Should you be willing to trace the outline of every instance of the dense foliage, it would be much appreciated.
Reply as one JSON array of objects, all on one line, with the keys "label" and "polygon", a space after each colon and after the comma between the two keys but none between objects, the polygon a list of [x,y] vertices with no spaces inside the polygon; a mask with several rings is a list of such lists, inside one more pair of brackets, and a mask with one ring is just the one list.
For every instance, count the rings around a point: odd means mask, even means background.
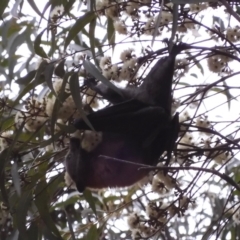
[{"label": "dense foliage", "polygon": [[[174,4],[168,1],[142,0],[133,1],[119,0],[91,0],[87,1],[63,0],[40,1],[26,0],[19,1],[1,0],[0,7],[1,22],[0,29],[0,187],[0,239],[187,239],[239,239],[240,209],[239,200],[240,182],[239,161],[239,131],[240,107],[239,103],[240,7],[238,1],[220,1],[191,3],[174,0]],[[191,48],[179,55],[176,61],[173,90],[173,112],[180,112],[181,132],[166,176],[161,169],[161,161],[145,179],[128,188],[115,189],[85,190],[82,195],[77,192],[68,174],[65,173],[63,162],[69,146],[69,138],[80,134],[71,124],[74,119],[82,117],[87,121],[86,114],[110,104],[86,85],[84,80],[90,76],[107,85],[111,88],[115,85],[123,87],[128,85],[138,87],[157,59],[167,55],[166,38],[171,46],[173,42],[186,42]],[[81,146],[89,148],[87,139]]]}]

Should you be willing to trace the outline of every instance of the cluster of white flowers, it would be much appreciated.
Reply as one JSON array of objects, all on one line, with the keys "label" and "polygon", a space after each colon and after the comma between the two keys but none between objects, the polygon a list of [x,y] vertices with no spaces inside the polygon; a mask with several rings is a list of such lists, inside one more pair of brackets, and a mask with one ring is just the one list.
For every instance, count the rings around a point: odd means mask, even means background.
[{"label": "cluster of white flowers", "polygon": [[67,187],[74,189],[76,189],[76,184],[75,183],[70,176],[66,170],[64,177],[65,183]]},{"label": "cluster of white flowers", "polygon": [[15,120],[16,126],[19,128],[23,123],[24,125],[24,126],[28,131],[33,132],[43,126],[48,119],[48,117],[46,113],[46,100],[44,97],[42,100],[38,100],[34,97],[29,100],[27,100],[25,105],[24,107],[24,111],[18,111],[16,115],[15,116]]},{"label": "cluster of white flowers", "polygon": [[103,71],[109,69],[110,68],[112,64],[111,57],[109,56],[105,56],[101,58],[99,63],[100,67]]},{"label": "cluster of white flowers", "polygon": [[132,233],[131,236],[133,240],[138,239],[145,238],[153,234],[155,229],[152,227],[148,225],[146,225],[145,220],[144,218],[137,213],[136,212],[132,212],[134,213],[130,214],[127,220],[128,225]]},{"label": "cluster of white flowers", "polygon": [[226,30],[226,38],[233,43],[239,41],[240,39],[240,27],[238,26],[237,26],[233,28],[229,27]]},{"label": "cluster of white flowers", "polygon": [[237,204],[232,211],[233,211],[232,219],[235,225],[239,225],[240,223],[240,205],[238,204]]},{"label": "cluster of white flowers", "polygon": [[132,1],[133,2],[128,1],[125,10],[128,15],[132,16],[132,15],[136,17],[137,15],[138,17],[137,12],[140,6],[139,2],[135,1],[136,2]]},{"label": "cluster of white flowers", "polygon": [[186,19],[183,24],[185,24],[183,25],[187,28],[186,29],[192,30],[196,29],[197,25],[192,21],[190,19]]},{"label": "cluster of white flowers", "polygon": [[146,35],[153,35],[156,26],[158,21],[158,18],[161,17],[160,20],[159,30],[157,34],[159,35],[164,26],[173,21],[173,17],[172,13],[171,13],[167,11],[162,11],[161,14],[161,16],[158,15],[149,17],[146,22],[145,26],[143,28],[143,33]]},{"label": "cluster of white flowers", "polygon": [[134,212],[131,214],[130,214],[127,220],[128,225],[130,229],[133,229],[138,228],[140,223],[141,217],[138,213]]},{"label": "cluster of white flowers", "polygon": [[[61,105],[57,113],[57,118],[59,118],[65,120],[70,119],[68,118],[72,116],[75,117],[79,117],[81,116],[79,112],[77,110],[76,106],[72,97],[73,96],[69,96]],[[50,97],[47,101],[46,110],[47,115],[50,117],[52,116],[54,107],[56,101],[56,97],[54,96],[53,95],[51,99]]]},{"label": "cluster of white flowers", "polygon": [[54,7],[50,13],[50,17],[52,20],[52,21],[56,22],[58,20],[59,16],[60,16],[62,15],[64,11],[64,6],[62,5],[58,5],[60,6],[56,6],[55,9]]},{"label": "cluster of white flowers", "polygon": [[[55,79],[53,83],[53,88],[54,90],[58,95],[61,91],[62,86],[63,82],[63,79],[59,78],[58,78],[56,79]],[[68,81],[65,86],[64,90],[66,93],[70,93],[70,87]]]},{"label": "cluster of white flowers", "polygon": [[2,132],[0,135],[0,152],[7,148],[11,143],[12,141],[12,131],[5,131],[7,132]]},{"label": "cluster of white flowers", "polygon": [[149,202],[147,206],[146,207],[146,213],[149,218],[153,218],[157,219],[159,215],[159,211],[158,210],[159,208],[155,202]]},{"label": "cluster of white flowers", "polygon": [[90,152],[95,149],[102,140],[102,133],[100,132],[96,132],[88,130],[85,130],[83,133],[81,141],[81,145],[82,149],[87,150],[85,151]]},{"label": "cluster of white flowers", "polygon": [[181,104],[180,100],[174,98],[172,104],[172,108],[171,109],[172,115],[175,113],[180,106]]},{"label": "cluster of white flowers", "polygon": [[[80,112],[78,111],[74,101],[71,95],[69,97],[68,96],[62,104],[61,102],[61,105],[57,113],[57,118],[59,119],[68,120],[71,116],[76,118],[81,116]],[[48,116],[51,117],[53,113],[54,106],[57,99],[56,100],[56,96],[52,96],[47,98],[46,109],[45,111]],[[63,80],[61,79],[56,79],[53,84],[53,87],[56,93],[59,94],[61,90],[63,82]],[[70,94],[70,90],[69,83],[66,83],[64,90],[65,93]]]},{"label": "cluster of white flowers", "polygon": [[148,183],[152,183],[153,179],[153,172],[149,172],[147,176],[144,177],[135,184],[135,186],[137,186],[139,188],[144,186],[148,184]]},{"label": "cluster of white flowers", "polygon": [[[55,95],[49,94],[50,95],[45,97],[40,100],[32,96],[29,100],[27,100],[22,110],[18,111],[15,116],[15,123],[18,129],[23,124],[24,128],[31,132],[34,132],[43,126],[50,119],[48,118],[52,116],[55,103],[57,100]],[[67,97],[63,103],[59,103],[60,106],[57,112],[57,119],[61,119],[64,123],[70,118],[68,117],[80,118],[81,116],[80,112],[78,111],[73,99],[71,95]],[[53,82],[53,88],[58,95],[61,91],[63,79],[58,79]],[[64,90],[66,94],[70,94],[69,84],[67,83]],[[93,103],[96,107],[96,103],[94,100]],[[89,99],[86,101],[89,102]]]},{"label": "cluster of white flowers", "polygon": [[221,55],[214,55],[216,56],[212,56],[207,59],[207,62],[209,70],[215,73],[220,73],[225,66],[226,66],[226,62],[222,59]]},{"label": "cluster of white flowers", "polygon": [[168,189],[165,186],[163,182],[158,178],[157,177],[153,177],[152,184],[152,191],[157,193],[161,195],[163,195],[167,193],[168,193]]},{"label": "cluster of white flowers", "polygon": [[[167,11],[162,11],[161,16],[160,24],[162,25],[166,25],[171,22],[173,21],[173,17],[172,13],[171,13]],[[158,17],[157,15],[155,18],[155,22]]]},{"label": "cluster of white flowers", "polygon": [[[196,143],[196,140],[194,138],[193,134],[192,134],[188,132],[186,132],[183,136],[179,142],[178,146],[177,147],[181,152],[180,153],[178,157],[177,156],[177,161],[180,165],[181,164],[183,159],[184,161],[186,157],[193,148]],[[184,150],[182,151],[180,150]],[[187,150],[189,151],[186,151]]]},{"label": "cluster of white flowers", "polygon": [[187,110],[185,111],[181,114],[180,114],[179,118],[179,122],[186,122],[190,120],[191,118],[190,114]]},{"label": "cluster of white flowers", "polygon": [[208,8],[209,5],[208,4],[203,2],[204,3],[193,4],[189,4],[190,6],[190,11],[196,13],[197,13],[204,10]]},{"label": "cluster of white flowers", "polygon": [[103,76],[109,80],[113,80],[118,82],[124,80],[128,80],[126,81],[132,80],[132,79],[136,73],[136,70],[138,66],[138,61],[136,57],[133,53],[133,49],[126,49],[128,50],[124,50],[120,55],[120,58],[123,62],[122,66],[120,67],[119,68],[117,64],[112,64],[111,57],[107,56],[102,57],[100,60],[100,67],[102,71]]},{"label": "cluster of white flowers", "polygon": [[120,55],[120,59],[124,62],[125,62],[137,56],[134,54],[133,55],[134,49],[130,48],[131,49],[127,49],[123,51]]},{"label": "cluster of white flowers", "polygon": [[159,231],[159,230],[156,226],[160,227],[163,226],[172,218],[177,214],[184,213],[189,207],[189,203],[190,203],[194,202],[188,197],[183,195],[181,195],[179,199],[179,203],[177,207],[174,203],[167,204],[162,202],[156,201],[152,201],[148,202],[148,203],[145,210],[146,214],[149,219],[148,219],[144,217],[138,213],[134,212],[130,214],[127,220],[128,226],[132,233],[132,239],[139,239],[150,236]]},{"label": "cluster of white flowers", "polygon": [[[121,13],[123,11],[123,7],[122,4],[118,3],[117,1],[105,0],[98,0],[96,3],[96,9],[99,15],[104,15],[107,17],[111,18],[113,21],[114,27],[117,33],[125,35],[128,33],[127,28],[124,21],[123,21],[119,19],[120,15],[120,11]],[[129,12],[135,4],[134,2],[129,2],[127,5],[126,9],[129,9]]]},{"label": "cluster of white flowers", "polygon": [[182,209],[187,210],[190,202],[191,202],[190,198],[189,198],[186,196],[181,196],[179,200],[179,207]]},{"label": "cluster of white flowers", "polygon": [[[152,191],[156,192],[160,194],[164,194],[168,192],[169,191],[174,188],[178,188],[177,181],[172,177],[165,173],[161,170],[160,169],[154,177],[153,176],[152,187]],[[160,163],[156,166],[158,167],[162,167],[163,165],[164,164]]]},{"label": "cluster of white flowers", "polygon": [[170,190],[177,187],[177,183],[175,179],[167,174],[163,173],[163,171],[158,171],[158,172],[155,177],[157,177],[164,185],[168,190]]},{"label": "cluster of white flowers", "polygon": [[2,201],[1,205],[0,214],[0,225],[1,225],[5,224],[8,219],[11,219],[11,216],[8,209]]},{"label": "cluster of white flowers", "polygon": [[[230,57],[226,55],[222,54],[218,54],[216,55],[212,56],[207,59],[208,66],[209,70],[215,73],[221,73],[226,66],[228,66],[228,63],[234,60]],[[225,70],[224,72],[226,72]],[[227,54],[227,51],[226,52]]]},{"label": "cluster of white flowers", "polygon": [[183,22],[182,24],[178,25],[177,30],[179,33],[186,33],[187,32],[187,28],[184,24]]},{"label": "cluster of white flowers", "polygon": [[[145,19],[140,21],[145,21],[144,27],[141,27],[141,33],[148,35],[152,35],[154,31],[157,22],[159,22],[158,27],[160,27],[158,34],[160,34],[161,31],[168,23],[173,21],[173,16],[170,10],[172,7],[171,3],[166,6],[161,12],[161,16],[160,16],[153,12],[150,13],[152,1],[151,0],[129,1],[121,1],[101,0],[97,0],[96,5],[96,9],[99,16],[105,16],[112,19],[114,28],[116,32],[123,35],[127,35],[129,33],[128,28],[125,20],[121,17],[125,16],[130,17],[133,21],[137,20],[141,18],[141,14],[145,15]],[[146,7],[148,7],[150,11],[145,11]],[[140,9],[144,6],[143,10]],[[160,19],[159,21],[159,17],[161,17]]]},{"label": "cluster of white flowers", "polygon": [[128,31],[127,32],[127,28],[124,22],[119,20],[117,21],[115,21],[114,24],[114,28],[116,31],[117,32],[120,34],[125,35],[127,35]]},{"label": "cluster of white flowers", "polygon": [[[195,125],[198,127],[206,128],[209,129],[211,128],[211,124],[209,120],[208,121],[208,116],[201,116],[197,118]],[[210,134],[212,133],[206,132],[201,132],[201,134],[211,135]]]},{"label": "cluster of white flowers", "polygon": [[[219,141],[221,140],[217,139],[219,138],[215,139],[212,137],[208,137],[210,138],[202,139],[203,147],[206,148],[211,149],[204,152],[204,156],[212,158],[213,161],[218,164],[221,165],[225,164],[226,162],[230,160],[233,156],[232,152],[228,151],[221,150],[221,147],[225,145]],[[219,151],[218,149],[219,147]]]},{"label": "cluster of white flowers", "polygon": [[178,69],[178,72],[175,73],[177,73],[177,77],[181,77],[185,75],[189,72],[190,66],[189,68],[189,63],[188,59],[184,58],[185,59],[179,59],[179,58],[175,60],[175,68]]}]

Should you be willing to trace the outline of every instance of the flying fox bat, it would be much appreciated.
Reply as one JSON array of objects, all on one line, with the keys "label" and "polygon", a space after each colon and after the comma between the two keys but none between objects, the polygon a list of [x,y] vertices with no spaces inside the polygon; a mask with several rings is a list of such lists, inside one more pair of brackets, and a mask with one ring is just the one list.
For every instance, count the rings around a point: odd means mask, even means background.
[{"label": "flying fox bat", "polygon": [[[82,146],[82,140],[75,138],[70,139],[70,149],[65,161],[66,169],[70,176],[76,184],[78,190],[82,192],[86,187],[90,188],[123,187],[129,186],[135,183],[147,175],[148,171],[144,170],[138,170],[141,164],[152,166],[156,164],[164,151],[168,151],[168,157],[174,147],[175,142],[178,136],[179,128],[178,113],[172,118],[171,114],[172,94],[172,82],[174,70],[175,58],[181,51],[187,48],[183,43],[178,45],[174,45],[168,57],[160,59],[151,70],[140,87],[120,89],[121,95],[103,85],[91,85],[94,90],[115,105],[113,105],[92,113],[87,116],[92,125],[97,132],[101,132],[101,141],[93,137],[89,144],[95,146],[86,150]],[[77,129],[84,130],[90,130],[89,126],[81,119],[77,119],[73,124]],[[117,159],[125,161],[113,161]],[[93,136],[97,133],[92,132]]]}]

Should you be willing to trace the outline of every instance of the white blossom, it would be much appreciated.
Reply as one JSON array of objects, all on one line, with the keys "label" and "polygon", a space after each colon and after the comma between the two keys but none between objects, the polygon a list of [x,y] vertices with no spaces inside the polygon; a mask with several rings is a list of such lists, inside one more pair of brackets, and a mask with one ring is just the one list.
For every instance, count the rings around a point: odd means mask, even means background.
[{"label": "white blossom", "polygon": [[114,23],[114,27],[116,31],[120,34],[125,35],[128,33],[127,30],[127,28],[124,22],[122,21],[115,21]]},{"label": "white blossom", "polygon": [[63,14],[64,10],[64,9],[63,5],[58,5],[60,6],[56,6],[50,13],[50,18],[53,19],[58,17],[58,16]]}]

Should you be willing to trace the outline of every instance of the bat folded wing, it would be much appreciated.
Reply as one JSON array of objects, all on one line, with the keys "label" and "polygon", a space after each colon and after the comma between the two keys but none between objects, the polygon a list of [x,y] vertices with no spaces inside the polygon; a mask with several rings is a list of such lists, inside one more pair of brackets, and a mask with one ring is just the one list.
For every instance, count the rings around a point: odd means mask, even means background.
[{"label": "bat folded wing", "polygon": [[[106,108],[90,114],[87,117],[96,131],[110,132],[123,134],[130,135],[137,137],[146,137],[155,129],[161,130],[169,126],[170,120],[169,115],[165,112],[163,108],[155,106],[150,106],[136,100],[129,100],[129,101]],[[77,129],[82,130],[90,129],[83,119],[79,119],[74,122],[74,125]]]}]

